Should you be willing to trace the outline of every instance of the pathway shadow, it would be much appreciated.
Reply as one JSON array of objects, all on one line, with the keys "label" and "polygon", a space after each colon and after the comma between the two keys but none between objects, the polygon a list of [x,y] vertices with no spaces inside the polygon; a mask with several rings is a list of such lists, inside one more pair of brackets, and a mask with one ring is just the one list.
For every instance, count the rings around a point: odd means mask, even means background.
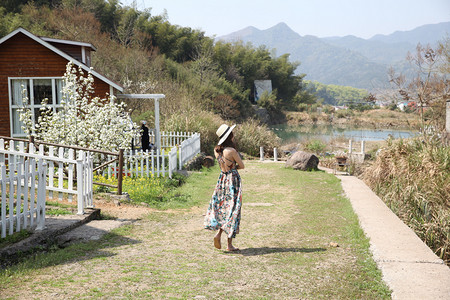
[{"label": "pathway shadow", "polygon": [[259,248],[250,248],[240,249],[239,251],[235,252],[225,252],[227,253],[240,254],[244,256],[249,256],[262,255],[274,253],[296,252],[305,253],[322,252],[328,250],[325,248],[292,248],[270,247],[261,247]]}]

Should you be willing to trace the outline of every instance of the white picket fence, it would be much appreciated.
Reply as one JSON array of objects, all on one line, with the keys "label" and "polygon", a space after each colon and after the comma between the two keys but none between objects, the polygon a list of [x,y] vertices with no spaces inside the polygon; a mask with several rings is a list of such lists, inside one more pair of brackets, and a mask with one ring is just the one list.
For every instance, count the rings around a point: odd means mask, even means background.
[{"label": "white picket fence", "polygon": [[[168,148],[172,149],[175,146],[179,146],[183,141],[188,139],[192,137],[194,134],[193,132],[163,132],[165,131],[161,132],[161,148],[163,149]],[[150,141],[155,141],[155,136],[154,132],[149,133],[150,137]],[[155,144],[157,143],[152,142]]]},{"label": "white picket fence", "polygon": [[201,151],[200,146],[201,145],[200,140],[200,134],[198,133],[194,133],[189,139],[185,140],[180,144],[179,149],[179,169],[181,170],[184,164],[186,163],[197,155]]},{"label": "white picket fence", "polygon": [[[142,151],[131,150],[124,154],[124,158],[125,162],[123,168],[123,175],[131,177],[148,177],[152,174],[158,177],[165,177],[166,173],[171,179],[173,174],[177,169],[181,170],[184,164],[200,153],[200,133],[188,133],[192,135],[186,138],[186,133],[177,133],[172,135],[166,135],[170,137],[170,143],[168,139],[165,145],[173,144],[172,148],[167,153],[164,149],[159,152],[159,149],[144,152]],[[108,170],[103,170],[103,175],[113,176],[117,176],[118,168],[117,163],[112,163]],[[182,139],[184,139],[177,146],[177,143]]]},{"label": "white picket fence", "polygon": [[[166,154],[165,150],[161,150],[141,151],[131,150],[125,153],[124,154],[123,176],[128,177],[150,177],[148,176],[165,177],[166,173],[171,179],[173,172],[177,170],[177,147],[173,147]],[[114,161],[108,169],[103,171],[103,175],[113,176],[117,178],[118,167],[118,163]]]},{"label": "white picket fence", "polygon": [[0,224],[1,238],[5,238],[7,235],[11,235],[24,229],[33,229],[40,230],[44,229],[45,221],[46,177],[47,165],[42,158],[36,163],[35,159],[28,159],[25,163],[9,164],[8,167],[3,163],[0,164],[0,177],[1,195],[0,218]]},{"label": "white picket fence", "polygon": [[[73,149],[61,147],[48,146],[47,152],[44,151],[44,145],[39,145],[39,149],[35,149],[34,143],[28,143],[28,152],[22,141],[18,142],[10,139],[8,149],[5,148],[5,141],[0,138],[0,163],[7,165],[20,163],[24,164],[26,159],[43,159],[47,164],[47,179],[46,190],[50,199],[52,199],[56,196],[59,200],[63,200],[65,194],[67,195],[68,201],[72,202],[75,195],[77,202],[77,214],[84,214],[84,208],[93,208],[93,164],[91,154],[82,150],[78,150],[76,154]],[[55,150],[58,150],[55,156]]]}]

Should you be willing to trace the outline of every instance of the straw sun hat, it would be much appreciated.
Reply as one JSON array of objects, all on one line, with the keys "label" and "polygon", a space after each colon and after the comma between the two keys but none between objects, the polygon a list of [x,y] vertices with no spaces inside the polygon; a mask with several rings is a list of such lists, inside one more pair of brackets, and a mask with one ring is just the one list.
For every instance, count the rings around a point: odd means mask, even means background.
[{"label": "straw sun hat", "polygon": [[229,135],[235,127],[236,125],[231,126],[231,127],[225,124],[222,124],[216,132],[216,134],[219,138],[220,139],[218,143],[218,145],[220,145],[227,139]]}]

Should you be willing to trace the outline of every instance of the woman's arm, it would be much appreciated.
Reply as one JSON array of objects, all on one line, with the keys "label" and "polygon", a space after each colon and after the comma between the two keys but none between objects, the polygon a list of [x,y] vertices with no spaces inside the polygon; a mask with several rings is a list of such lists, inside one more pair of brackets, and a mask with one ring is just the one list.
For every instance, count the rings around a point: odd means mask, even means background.
[{"label": "woman's arm", "polygon": [[245,167],[245,166],[238,152],[234,149],[233,148],[232,154],[233,158],[235,161],[237,165],[236,166],[237,169],[244,169]]}]

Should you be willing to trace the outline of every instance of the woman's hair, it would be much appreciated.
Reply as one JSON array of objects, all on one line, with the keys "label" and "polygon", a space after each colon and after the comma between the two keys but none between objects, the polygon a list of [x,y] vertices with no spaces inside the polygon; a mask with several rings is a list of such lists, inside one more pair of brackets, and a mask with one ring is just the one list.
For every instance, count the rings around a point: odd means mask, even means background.
[{"label": "woman's hair", "polygon": [[222,154],[224,149],[224,148],[228,147],[232,147],[232,148],[236,149],[236,146],[234,142],[232,141],[233,137],[233,132],[230,132],[230,133],[226,140],[220,145],[216,145],[214,149],[217,153]]}]

